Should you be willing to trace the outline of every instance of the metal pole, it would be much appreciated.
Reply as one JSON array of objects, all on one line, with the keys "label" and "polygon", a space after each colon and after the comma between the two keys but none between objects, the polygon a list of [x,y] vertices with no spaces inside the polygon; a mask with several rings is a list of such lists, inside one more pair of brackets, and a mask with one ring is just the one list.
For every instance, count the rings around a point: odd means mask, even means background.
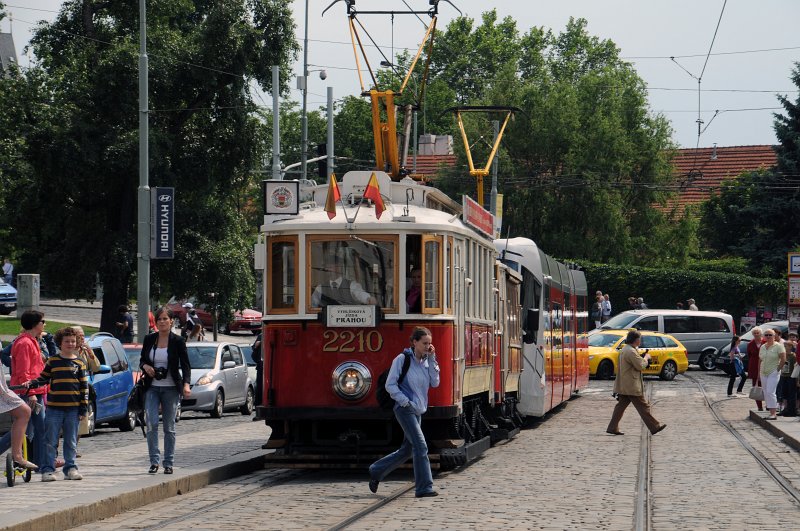
[{"label": "metal pole", "polygon": [[308,68],[308,0],[305,0],[305,26],[304,49],[303,75],[302,98],[302,116],[301,121],[302,125],[301,156],[301,173],[302,179],[307,179],[307,161],[308,139],[307,108],[307,90]]},{"label": "metal pole", "polygon": [[413,153],[414,157],[412,173],[415,174],[417,173],[417,166],[418,146],[417,123],[417,111],[414,111],[413,116],[413,133],[414,137],[413,140]]},{"label": "metal pole", "polygon": [[279,66],[272,66],[272,88],[273,110],[273,146],[272,169],[272,178],[276,180],[282,179],[282,174],[280,168],[280,136],[279,101],[279,89],[280,85]]},{"label": "metal pole", "polygon": [[149,133],[148,110],[149,105],[148,94],[148,60],[146,48],[146,0],[139,0],[140,20],[139,90],[139,176],[138,199],[138,217],[137,234],[138,238],[137,267],[137,334],[138,342],[142,343],[149,330],[148,325],[149,300],[150,295],[150,211],[149,162],[148,137]]},{"label": "metal pole", "polygon": [[328,120],[327,129],[327,141],[326,145],[327,149],[327,177],[330,178],[330,175],[334,173],[334,122],[333,87],[327,87],[327,115]]},{"label": "metal pole", "polygon": [[[497,191],[498,169],[498,158],[496,155],[492,164],[492,183],[490,203],[490,212],[494,215],[496,214],[497,200]],[[494,141],[495,143],[499,133],[499,121],[495,120],[493,121]]]}]

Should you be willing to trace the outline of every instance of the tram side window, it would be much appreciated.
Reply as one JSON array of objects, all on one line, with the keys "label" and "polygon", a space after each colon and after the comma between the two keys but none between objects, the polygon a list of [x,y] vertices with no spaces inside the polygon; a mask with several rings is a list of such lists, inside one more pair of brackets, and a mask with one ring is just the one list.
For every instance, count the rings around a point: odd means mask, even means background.
[{"label": "tram side window", "polygon": [[387,310],[395,310],[396,247],[394,239],[325,240],[311,237],[309,247],[309,266],[308,290],[310,294],[310,308],[319,308],[329,305],[378,305]]},{"label": "tram side window", "polygon": [[441,289],[441,280],[440,276],[442,268],[442,243],[440,238],[434,239],[430,239],[424,238],[424,245],[423,291],[424,297],[424,309],[438,312],[442,312]]},{"label": "tram side window", "polygon": [[[522,318],[521,322],[524,330],[526,332],[525,336],[526,342],[539,342],[538,332],[530,329],[527,325],[527,317],[530,313],[529,310],[541,310],[540,303],[542,291],[542,285],[529,270],[523,267],[522,269],[523,279],[522,302]],[[538,314],[534,314],[538,319]]]},{"label": "tram side window", "polygon": [[268,306],[271,311],[290,311],[295,307],[296,293],[296,241],[275,241],[271,242],[269,254],[269,269],[270,273],[268,290]]}]

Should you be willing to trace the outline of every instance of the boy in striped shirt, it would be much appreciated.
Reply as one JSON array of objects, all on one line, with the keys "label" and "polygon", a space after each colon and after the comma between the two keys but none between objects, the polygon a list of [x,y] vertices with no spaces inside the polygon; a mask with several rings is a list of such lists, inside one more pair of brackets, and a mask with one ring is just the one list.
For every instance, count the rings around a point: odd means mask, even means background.
[{"label": "boy in striped shirt", "polygon": [[59,354],[48,358],[39,377],[26,383],[50,384],[48,396],[46,422],[46,446],[45,459],[41,462],[42,482],[55,481],[55,463],[59,432],[63,430],[65,464],[63,468],[65,479],[76,480],[83,479],[75,463],[79,421],[87,414],[88,398],[88,381],[86,365],[78,358],[77,332],[69,326],[58,331],[55,337],[56,343],[61,350]]}]

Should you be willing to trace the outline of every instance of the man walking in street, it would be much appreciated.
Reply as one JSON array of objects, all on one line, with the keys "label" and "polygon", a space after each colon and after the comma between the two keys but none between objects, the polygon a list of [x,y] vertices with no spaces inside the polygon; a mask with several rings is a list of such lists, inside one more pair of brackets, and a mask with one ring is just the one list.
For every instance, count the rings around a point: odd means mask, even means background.
[{"label": "man walking in street", "polygon": [[618,375],[615,381],[613,392],[617,394],[618,401],[613,412],[611,420],[607,428],[607,433],[615,435],[623,435],[623,432],[619,431],[619,424],[626,408],[632,403],[652,434],[656,434],[665,428],[666,424],[661,423],[653,417],[650,411],[650,405],[644,397],[642,370],[648,366],[651,358],[647,350],[640,354],[638,347],[641,342],[641,334],[638,330],[632,329],[627,333],[626,344],[619,356],[619,366]]}]

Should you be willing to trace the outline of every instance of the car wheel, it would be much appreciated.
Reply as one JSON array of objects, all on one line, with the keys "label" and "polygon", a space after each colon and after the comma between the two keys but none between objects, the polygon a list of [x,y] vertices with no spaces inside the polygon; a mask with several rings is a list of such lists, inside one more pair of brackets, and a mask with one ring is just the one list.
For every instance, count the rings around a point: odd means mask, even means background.
[{"label": "car wheel", "polygon": [[240,408],[242,415],[249,415],[252,413],[254,406],[254,392],[252,387],[248,387],[247,391],[245,404]]},{"label": "car wheel", "polygon": [[133,431],[137,424],[136,414],[133,410],[128,409],[124,418],[119,421],[118,427],[120,431],[125,432]]},{"label": "car wheel", "polygon": [[698,361],[698,363],[702,370],[707,371],[714,370],[716,367],[716,365],[713,353],[703,353]]},{"label": "car wheel", "polygon": [[611,379],[614,375],[614,370],[613,363],[609,360],[603,360],[599,365],[597,370],[596,375],[598,379]]},{"label": "car wheel", "polygon": [[659,376],[662,380],[669,381],[673,380],[677,373],[677,365],[672,361],[666,361],[663,366]]},{"label": "car wheel", "polygon": [[182,413],[182,409],[180,401],[179,401],[177,405],[176,410],[175,422],[178,423],[181,419]]},{"label": "car wheel", "polygon": [[96,429],[96,412],[94,404],[91,400],[88,404],[87,409],[86,415],[88,420],[88,433],[83,437],[90,437],[95,435]]},{"label": "car wheel", "polygon": [[210,414],[214,418],[218,418],[222,417],[224,408],[224,396],[222,390],[218,390],[216,395],[214,404]]}]

